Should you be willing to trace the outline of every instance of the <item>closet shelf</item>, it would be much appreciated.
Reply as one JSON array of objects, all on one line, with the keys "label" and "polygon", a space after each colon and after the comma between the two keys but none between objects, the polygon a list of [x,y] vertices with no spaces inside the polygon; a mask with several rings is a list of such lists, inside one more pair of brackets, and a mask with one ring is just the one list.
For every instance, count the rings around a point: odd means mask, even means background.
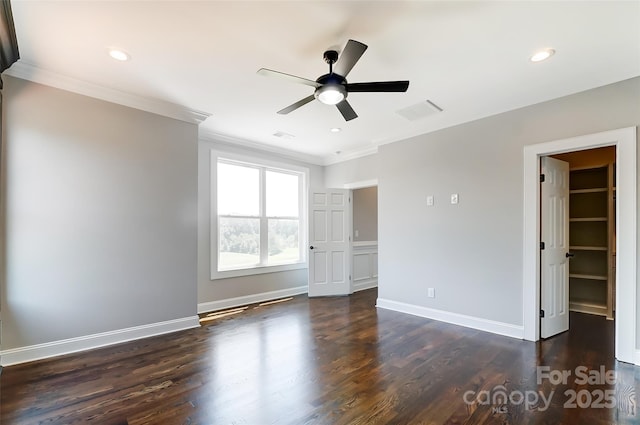
[{"label": "closet shelf", "polygon": [[581,299],[578,298],[571,301],[572,304],[578,304],[587,307],[599,308],[606,309],[606,304],[591,300]]},{"label": "closet shelf", "polygon": [[585,217],[583,218],[570,218],[569,221],[572,222],[605,222],[607,221],[607,217]]},{"label": "closet shelf", "polygon": [[605,246],[570,246],[570,250],[590,251],[606,251],[609,249]]},{"label": "closet shelf", "polygon": [[570,190],[570,194],[575,194],[592,193],[596,193],[607,192],[609,188],[590,188],[588,189],[578,189]]},{"label": "closet shelf", "polygon": [[570,310],[573,311],[583,313],[599,315],[604,316],[608,316],[608,310],[607,306],[599,303],[588,300],[574,300],[570,302]]},{"label": "closet shelf", "polygon": [[580,274],[570,273],[569,276],[571,278],[575,278],[591,280],[597,280],[607,282],[608,278],[609,277],[600,275]]}]

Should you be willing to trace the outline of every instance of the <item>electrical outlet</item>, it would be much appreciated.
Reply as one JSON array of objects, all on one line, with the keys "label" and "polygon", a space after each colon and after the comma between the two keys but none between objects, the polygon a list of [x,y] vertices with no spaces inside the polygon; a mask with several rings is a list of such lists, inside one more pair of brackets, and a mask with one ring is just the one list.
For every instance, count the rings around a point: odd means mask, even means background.
[{"label": "electrical outlet", "polygon": [[433,195],[429,195],[428,197],[427,195],[427,206],[433,206],[434,204],[434,197]]},{"label": "electrical outlet", "polygon": [[430,298],[435,298],[435,288],[428,288],[427,296]]},{"label": "electrical outlet", "polygon": [[451,194],[451,204],[458,204],[458,194]]}]

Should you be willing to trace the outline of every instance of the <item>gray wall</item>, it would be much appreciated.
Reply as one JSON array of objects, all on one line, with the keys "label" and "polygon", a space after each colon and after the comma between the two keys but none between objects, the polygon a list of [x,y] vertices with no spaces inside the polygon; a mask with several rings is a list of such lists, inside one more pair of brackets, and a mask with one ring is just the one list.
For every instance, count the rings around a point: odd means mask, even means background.
[{"label": "gray wall", "polygon": [[285,290],[308,285],[308,270],[304,269],[231,278],[212,280],[210,270],[211,247],[210,240],[210,219],[212,212],[210,208],[211,195],[210,174],[210,154],[211,150],[247,155],[256,158],[309,168],[309,187],[323,187],[324,179],[324,171],[322,167],[289,159],[273,154],[243,148],[212,140],[199,140],[198,215],[198,303],[205,303],[281,290]]},{"label": "gray wall", "polygon": [[6,213],[3,224],[6,234],[6,273],[2,290],[3,350],[193,316],[196,312],[197,172],[197,126],[76,94],[4,76],[5,126],[4,176],[2,184]]},{"label": "gray wall", "polygon": [[[377,187],[367,187],[353,190],[352,194],[353,202],[353,229],[354,233],[353,238],[354,241],[378,241],[378,204]],[[358,236],[355,235],[356,229],[358,232]]]},{"label": "gray wall", "polygon": [[[522,326],[523,162],[523,147],[527,145],[620,128],[640,125],[640,77],[611,85],[479,120],[400,142],[381,146],[377,155],[378,174],[369,178],[378,178],[379,214],[379,297],[386,299]],[[371,156],[327,167],[324,178],[339,188],[372,162]],[[459,194],[459,205],[450,205],[449,199],[451,193]],[[427,287],[435,287],[436,298],[427,298]],[[426,200],[427,195],[435,196],[435,205],[428,208]]]},{"label": "gray wall", "polygon": [[[209,221],[208,153],[211,148],[233,150],[280,161],[279,157],[197,140],[197,126],[128,108],[5,76],[4,103],[5,152],[2,157],[6,275],[2,285],[3,350],[191,316],[196,313],[196,304],[306,285],[306,270],[211,281],[209,277]],[[379,179],[380,297],[512,324],[522,325],[522,150],[525,145],[640,124],[640,77],[631,80],[506,113],[381,147],[377,154],[323,168],[289,161],[310,168],[311,186],[340,187],[348,183]],[[448,203],[450,193],[459,193],[460,202],[456,207]],[[436,298],[426,298],[426,287],[436,287]],[[435,196],[435,206],[426,206],[426,195]]]}]

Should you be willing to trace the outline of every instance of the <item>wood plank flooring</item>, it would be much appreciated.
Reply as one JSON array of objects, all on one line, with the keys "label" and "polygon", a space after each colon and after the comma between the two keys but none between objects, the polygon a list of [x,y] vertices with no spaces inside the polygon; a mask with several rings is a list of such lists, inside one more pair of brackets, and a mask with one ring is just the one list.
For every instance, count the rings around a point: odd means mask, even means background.
[{"label": "wood plank flooring", "polygon": [[[639,424],[640,418],[634,397],[639,391],[640,368],[613,360],[613,323],[595,315],[571,314],[571,331],[545,341],[532,343],[375,308],[376,290],[367,290],[348,297],[309,299],[304,295],[270,306],[252,306],[242,311],[206,322],[201,328],[32,363],[5,368],[0,377],[0,424],[5,425],[32,424],[100,424],[113,425],[164,424],[265,424],[557,424]],[[614,384],[581,384],[575,372],[582,365],[588,370],[614,370],[617,374]],[[550,375],[567,369],[572,375],[555,386],[546,378],[538,385],[538,367],[548,367]],[[616,406],[596,408],[600,392],[616,399]],[[564,407],[571,399],[564,391],[577,392],[576,408]],[[541,400],[541,396],[550,397],[549,405]]]}]

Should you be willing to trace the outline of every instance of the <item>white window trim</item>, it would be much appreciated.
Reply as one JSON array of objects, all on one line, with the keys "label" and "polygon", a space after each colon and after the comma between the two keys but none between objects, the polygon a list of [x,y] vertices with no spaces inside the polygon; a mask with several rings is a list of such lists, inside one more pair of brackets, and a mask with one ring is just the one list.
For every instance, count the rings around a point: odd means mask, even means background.
[{"label": "white window trim", "polygon": [[[304,248],[308,245],[308,210],[309,168],[279,162],[240,154],[211,150],[210,157],[210,206],[209,210],[210,222],[210,274],[211,280],[223,279],[228,278],[303,269],[308,269],[308,257]],[[217,165],[219,159],[233,161],[290,172],[302,173],[302,178],[300,222],[300,236],[302,261],[298,263],[268,266],[262,266],[232,270],[218,271],[218,254],[219,244],[217,204]]]}]

